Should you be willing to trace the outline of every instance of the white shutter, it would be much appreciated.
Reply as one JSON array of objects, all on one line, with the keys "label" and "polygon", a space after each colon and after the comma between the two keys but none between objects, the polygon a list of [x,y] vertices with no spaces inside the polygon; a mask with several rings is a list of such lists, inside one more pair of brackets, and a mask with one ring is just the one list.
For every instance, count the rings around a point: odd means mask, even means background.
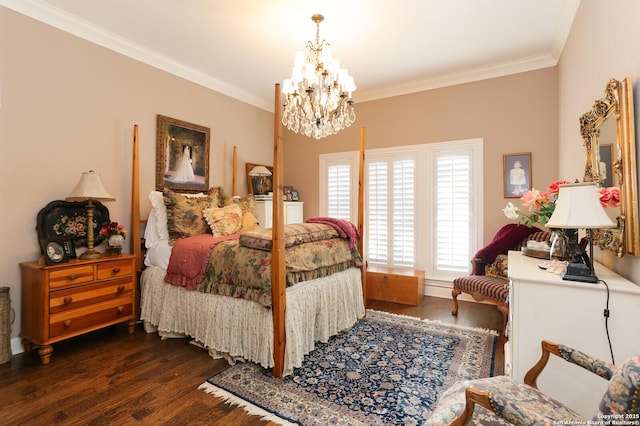
[{"label": "white shutter", "polygon": [[393,201],[392,205],[393,217],[392,227],[393,237],[393,266],[415,267],[415,235],[416,231],[415,222],[415,217],[416,213],[415,208],[416,203],[415,196],[415,160],[401,160],[393,162]]},{"label": "white shutter", "polygon": [[469,260],[471,208],[471,196],[470,192],[471,184],[471,158],[470,153],[458,152],[444,152],[436,154],[436,245],[436,269],[440,271],[456,271],[463,272],[468,270]]},{"label": "white shutter", "polygon": [[328,165],[327,172],[327,214],[329,217],[347,220],[351,220],[351,213],[350,208],[352,195],[351,192],[351,168],[349,164]]},{"label": "white shutter", "polygon": [[389,185],[388,166],[386,162],[370,162],[368,165],[368,183],[366,187],[367,193],[367,226],[366,230],[367,246],[367,259],[372,262],[386,264],[389,258],[388,248],[389,246],[389,237],[388,233],[389,225],[389,208],[388,203]]}]

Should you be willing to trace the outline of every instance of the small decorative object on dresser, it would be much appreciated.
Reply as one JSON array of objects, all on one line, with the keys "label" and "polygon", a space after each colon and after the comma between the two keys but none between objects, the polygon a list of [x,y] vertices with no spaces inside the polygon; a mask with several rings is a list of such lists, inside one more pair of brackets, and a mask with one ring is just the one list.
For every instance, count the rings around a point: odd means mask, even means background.
[{"label": "small decorative object on dresser", "polygon": [[134,332],[136,321],[133,307],[136,293],[136,278],[133,254],[86,260],[73,260],[65,264],[43,265],[37,262],[21,262],[22,284],[21,339],[26,352],[31,350],[32,345],[37,345],[42,364],[49,364],[53,349],[52,344],[63,340],[118,323],[127,322],[130,335]]},{"label": "small decorative object on dresser", "polygon": [[64,263],[68,262],[69,258],[68,257],[67,250],[65,250],[65,243],[63,239],[57,238],[44,238],[40,240],[41,248],[44,255],[44,260],[47,265],[52,265]]},{"label": "small decorative object on dresser", "polygon": [[98,245],[106,242],[107,246],[107,253],[112,254],[120,254],[126,237],[127,232],[124,227],[124,226],[115,222],[110,222],[102,227],[96,240],[96,244]]}]

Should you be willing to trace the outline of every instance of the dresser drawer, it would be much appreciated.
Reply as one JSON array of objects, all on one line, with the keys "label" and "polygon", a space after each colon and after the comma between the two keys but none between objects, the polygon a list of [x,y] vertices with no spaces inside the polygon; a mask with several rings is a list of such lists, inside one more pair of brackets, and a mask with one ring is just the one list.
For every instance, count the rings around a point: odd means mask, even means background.
[{"label": "dresser drawer", "polygon": [[60,288],[78,285],[90,282],[94,280],[94,265],[78,265],[80,266],[68,267],[58,270],[51,270],[49,273],[49,288],[52,289]]},{"label": "dresser drawer", "polygon": [[98,328],[124,321],[132,316],[133,308],[133,301],[131,296],[111,300],[88,306],[76,309],[62,311],[62,312],[50,315],[49,332],[50,339],[53,339],[68,335],[76,334]]},{"label": "dresser drawer", "polygon": [[120,279],[101,283],[66,289],[51,292],[49,302],[49,312],[52,314],[66,310],[74,309],[124,296],[133,294],[133,283],[130,276]]},{"label": "dresser drawer", "polygon": [[104,262],[97,265],[97,279],[99,280],[115,278],[133,275],[133,265],[132,261],[128,260],[113,260],[115,261]]}]

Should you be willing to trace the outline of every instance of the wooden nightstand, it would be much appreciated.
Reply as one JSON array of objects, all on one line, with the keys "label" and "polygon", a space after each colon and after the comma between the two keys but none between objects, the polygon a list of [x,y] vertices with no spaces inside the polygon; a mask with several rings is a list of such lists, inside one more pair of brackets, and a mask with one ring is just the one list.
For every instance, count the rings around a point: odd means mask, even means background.
[{"label": "wooden nightstand", "polygon": [[126,321],[131,335],[134,331],[136,322],[134,311],[136,288],[135,257],[131,255],[117,255],[91,260],[72,260],[68,263],[49,266],[35,262],[20,263],[22,278],[22,324],[21,339],[26,352],[30,352],[32,344],[37,345],[42,364],[48,364],[53,350],[51,344],[101,328]]}]

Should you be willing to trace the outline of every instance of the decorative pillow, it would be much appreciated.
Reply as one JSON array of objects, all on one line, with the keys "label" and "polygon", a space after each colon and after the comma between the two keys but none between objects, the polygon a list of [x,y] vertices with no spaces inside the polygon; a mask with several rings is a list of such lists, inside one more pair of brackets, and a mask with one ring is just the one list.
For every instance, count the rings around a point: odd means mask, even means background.
[{"label": "decorative pillow", "polygon": [[[304,223],[298,224],[286,225],[284,229],[284,241],[285,247],[289,247],[300,244],[334,238],[339,238],[339,232],[329,225],[314,223]],[[270,251],[272,246],[272,229],[261,229],[259,230],[241,234],[239,239],[240,245],[254,249]]]},{"label": "decorative pillow", "polygon": [[248,232],[259,229],[259,222],[257,218],[257,211],[253,195],[249,195],[243,198],[237,197],[230,198],[228,202],[224,205],[236,205],[240,207],[242,211],[242,224],[239,232]]},{"label": "decorative pillow", "polygon": [[202,210],[214,207],[221,207],[226,199],[226,195],[221,187],[212,187],[204,197],[198,197],[194,198],[185,196],[166,188],[163,191],[163,197],[167,215],[167,225],[169,237],[169,244],[172,245],[179,239],[208,232],[209,228],[203,216]]},{"label": "decorative pillow", "polygon": [[504,254],[500,254],[496,256],[496,257],[494,262],[488,267],[486,271],[486,275],[492,277],[504,278],[508,278],[508,255]]},{"label": "decorative pillow", "polygon": [[237,204],[232,204],[221,208],[211,208],[203,210],[203,215],[205,220],[208,224],[214,236],[223,236],[237,233],[241,229],[242,221],[242,209]]},{"label": "decorative pillow", "polygon": [[[167,224],[167,212],[162,191],[156,191],[154,190],[149,193],[148,197],[151,202],[151,209],[149,213],[147,224],[144,235],[146,248],[151,248],[155,247],[163,241],[169,241],[169,234]],[[187,198],[206,197],[207,195],[203,193],[197,193],[195,194],[181,194]]]}]

